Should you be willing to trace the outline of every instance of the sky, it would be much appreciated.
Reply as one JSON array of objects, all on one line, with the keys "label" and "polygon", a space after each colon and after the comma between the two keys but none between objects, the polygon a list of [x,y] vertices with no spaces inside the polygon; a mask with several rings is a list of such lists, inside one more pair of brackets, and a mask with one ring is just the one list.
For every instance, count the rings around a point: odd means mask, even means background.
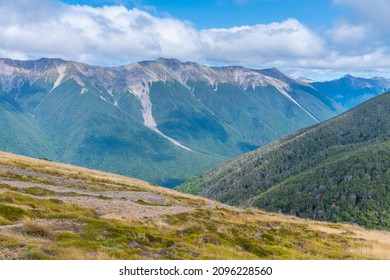
[{"label": "sky", "polygon": [[163,57],[176,58],[182,61],[192,61],[211,66],[236,65],[259,69],[275,67],[295,77],[305,77],[318,80],[336,78],[348,73],[357,76],[365,77],[378,76],[390,77],[390,4],[388,0],[199,0],[95,0],[0,0],[0,57],[4,57],[23,60],[44,57],[56,57],[103,66],[114,66]]}]

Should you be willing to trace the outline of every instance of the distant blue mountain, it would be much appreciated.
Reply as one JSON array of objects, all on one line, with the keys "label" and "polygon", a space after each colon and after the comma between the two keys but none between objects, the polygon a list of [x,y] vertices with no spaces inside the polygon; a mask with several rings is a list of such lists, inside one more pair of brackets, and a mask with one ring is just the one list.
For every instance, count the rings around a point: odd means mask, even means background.
[{"label": "distant blue mountain", "polygon": [[312,86],[327,96],[331,98],[336,102],[342,106],[347,109],[354,107],[371,98],[377,96],[390,90],[390,79],[386,79],[381,77],[376,77],[368,79],[364,78],[360,78],[354,77],[350,75],[347,75],[342,78],[330,81],[322,82],[314,82],[310,83]]}]

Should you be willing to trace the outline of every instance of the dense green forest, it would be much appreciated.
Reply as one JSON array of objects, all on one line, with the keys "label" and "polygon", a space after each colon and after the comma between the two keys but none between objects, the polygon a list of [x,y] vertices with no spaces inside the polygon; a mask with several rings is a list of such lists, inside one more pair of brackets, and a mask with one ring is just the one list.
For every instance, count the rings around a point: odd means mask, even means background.
[{"label": "dense green forest", "polygon": [[291,134],[260,149],[237,158],[183,184],[178,189],[182,191],[194,193],[234,205],[245,206],[253,206],[270,211],[281,212],[314,219],[355,223],[371,228],[390,229],[390,94],[388,93],[371,100],[325,123]]}]

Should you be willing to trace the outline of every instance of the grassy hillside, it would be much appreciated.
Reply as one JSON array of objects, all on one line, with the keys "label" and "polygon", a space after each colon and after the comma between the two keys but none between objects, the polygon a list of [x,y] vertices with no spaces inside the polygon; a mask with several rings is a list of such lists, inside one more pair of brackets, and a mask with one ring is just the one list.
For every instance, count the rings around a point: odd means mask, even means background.
[{"label": "grassy hillside", "polygon": [[202,198],[183,194],[148,184],[138,180],[72,166],[18,156],[12,154],[0,152],[0,259],[390,259],[390,233],[368,230],[355,226],[317,222],[276,214],[271,214],[252,209],[244,210],[238,209]]},{"label": "grassy hillside", "polygon": [[180,191],[194,193],[234,205],[259,207],[270,211],[281,212],[309,218],[336,222],[341,221],[359,224],[368,228],[390,229],[390,156],[389,152],[390,136],[390,94],[388,93],[373,99],[325,123],[297,132],[270,144],[254,152],[242,156],[189,181],[178,188]]}]

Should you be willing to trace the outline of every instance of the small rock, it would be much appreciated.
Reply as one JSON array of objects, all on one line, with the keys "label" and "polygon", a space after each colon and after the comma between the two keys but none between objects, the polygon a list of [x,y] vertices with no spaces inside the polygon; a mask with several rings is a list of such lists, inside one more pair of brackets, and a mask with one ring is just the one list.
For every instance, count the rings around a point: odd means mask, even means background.
[{"label": "small rock", "polygon": [[191,251],[190,255],[195,258],[198,258],[200,255],[198,253],[192,252]]},{"label": "small rock", "polygon": [[140,247],[139,243],[135,241],[131,241],[130,243],[129,241],[129,246],[133,247],[134,248],[139,248]]}]

